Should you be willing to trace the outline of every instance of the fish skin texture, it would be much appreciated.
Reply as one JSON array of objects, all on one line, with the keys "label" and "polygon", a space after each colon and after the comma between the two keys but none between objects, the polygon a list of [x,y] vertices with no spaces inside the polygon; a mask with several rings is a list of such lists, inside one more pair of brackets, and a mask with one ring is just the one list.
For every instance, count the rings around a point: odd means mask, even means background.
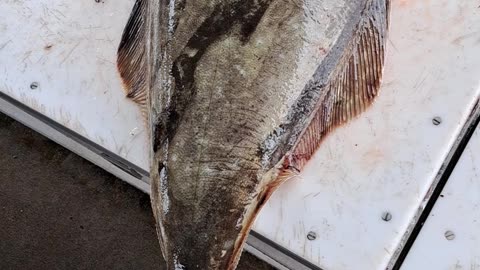
[{"label": "fish skin texture", "polygon": [[359,115],[373,102],[379,91],[384,64],[389,7],[389,0],[204,0],[137,0],[124,32],[118,52],[118,68],[125,86],[126,95],[139,105],[148,125],[151,147],[152,208],[157,222],[157,230],[163,254],[169,269],[235,269],[247,236],[256,216],[277,187],[300,172],[321,144],[326,135],[340,125]]}]

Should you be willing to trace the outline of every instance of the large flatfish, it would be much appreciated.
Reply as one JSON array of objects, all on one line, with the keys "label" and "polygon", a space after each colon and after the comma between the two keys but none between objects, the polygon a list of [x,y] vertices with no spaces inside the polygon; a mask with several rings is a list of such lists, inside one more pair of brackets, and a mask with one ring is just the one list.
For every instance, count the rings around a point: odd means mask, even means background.
[{"label": "large flatfish", "polygon": [[157,223],[157,229],[162,251],[169,269],[235,269],[248,233],[257,214],[276,188],[284,181],[295,178],[310,159],[328,133],[365,110],[377,96],[382,78],[388,25],[389,0],[137,0],[123,36],[118,53],[118,67],[127,91],[127,96],[139,104],[146,118],[151,142],[151,154],[152,206]]}]

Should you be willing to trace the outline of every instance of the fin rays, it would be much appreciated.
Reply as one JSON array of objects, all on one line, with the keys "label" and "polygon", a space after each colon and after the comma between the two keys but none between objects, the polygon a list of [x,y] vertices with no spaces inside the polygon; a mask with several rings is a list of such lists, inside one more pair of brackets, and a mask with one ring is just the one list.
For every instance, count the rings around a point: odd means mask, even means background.
[{"label": "fin rays", "polygon": [[338,126],[352,119],[364,111],[371,105],[378,93],[383,71],[386,40],[389,0],[371,0],[367,5],[353,37],[332,74],[325,88],[325,97],[314,112],[310,122],[297,143],[292,154],[292,161],[295,167],[301,169],[307,163],[319,146],[325,135]]},{"label": "fin rays", "polygon": [[117,63],[118,69],[125,87],[126,96],[136,102],[141,108],[143,116],[146,117],[147,111],[147,69],[145,55],[145,51],[147,1],[145,0],[137,0],[134,7],[122,36],[121,42],[118,49],[118,54]]}]

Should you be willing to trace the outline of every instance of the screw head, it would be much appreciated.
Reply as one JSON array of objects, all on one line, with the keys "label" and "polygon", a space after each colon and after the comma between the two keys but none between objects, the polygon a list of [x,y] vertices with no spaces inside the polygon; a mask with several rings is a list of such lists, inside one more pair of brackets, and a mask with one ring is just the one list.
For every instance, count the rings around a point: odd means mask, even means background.
[{"label": "screw head", "polygon": [[444,235],[446,239],[450,241],[455,239],[455,235],[454,232],[453,232],[449,230],[447,231],[446,231]]},{"label": "screw head", "polygon": [[432,123],[435,125],[440,125],[442,121],[442,120],[441,118],[437,116],[438,117],[434,117],[432,120]]},{"label": "screw head", "polygon": [[382,219],[383,220],[387,222],[391,220],[392,218],[392,214],[388,212],[384,212],[381,217]]},{"label": "screw head", "polygon": [[316,233],[312,231],[310,231],[307,235],[307,239],[311,241],[315,240],[317,237]]},{"label": "screw head", "polygon": [[37,82],[32,82],[30,86],[31,89],[33,90],[37,89],[39,85],[38,84]]}]

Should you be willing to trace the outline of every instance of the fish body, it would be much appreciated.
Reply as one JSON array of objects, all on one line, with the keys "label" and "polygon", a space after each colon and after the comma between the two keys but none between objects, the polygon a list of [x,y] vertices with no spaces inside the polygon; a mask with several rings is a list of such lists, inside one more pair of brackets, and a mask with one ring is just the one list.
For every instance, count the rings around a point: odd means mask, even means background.
[{"label": "fish body", "polygon": [[280,184],[300,172],[329,132],[365,110],[373,101],[379,90],[384,60],[389,4],[388,0],[207,0],[203,1],[183,0],[137,0],[120,45],[118,55],[118,67],[127,90],[127,95],[139,104],[147,119],[151,141],[151,166],[152,206],[157,223],[157,229],[162,251],[169,269],[235,269],[248,233],[257,214],[273,192]]}]

